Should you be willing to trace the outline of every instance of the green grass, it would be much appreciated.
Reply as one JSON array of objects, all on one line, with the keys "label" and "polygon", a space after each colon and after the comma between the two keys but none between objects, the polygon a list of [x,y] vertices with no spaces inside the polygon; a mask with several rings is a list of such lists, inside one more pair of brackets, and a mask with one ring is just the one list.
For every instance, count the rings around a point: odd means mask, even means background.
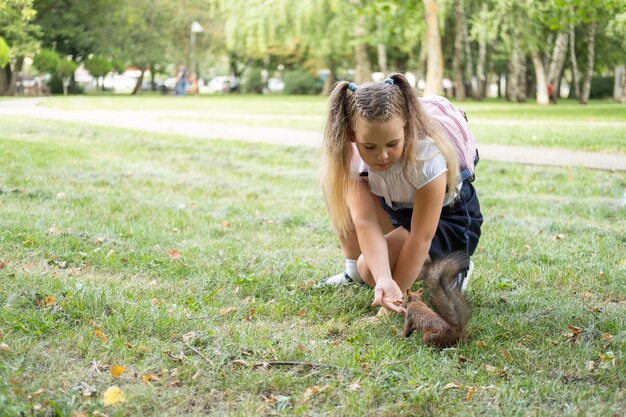
[{"label": "green grass", "polygon": [[[470,126],[480,143],[518,145],[537,147],[557,147],[576,150],[611,152],[626,152],[626,107],[610,101],[594,101],[584,106],[570,100],[564,100],[553,106],[539,106],[532,102],[520,104],[489,100],[481,103],[470,101],[456,104],[466,111],[470,120]],[[170,112],[161,117],[184,121],[223,123],[253,128],[257,126],[286,128],[296,130],[322,132],[327,98],[311,96],[245,96],[239,95],[184,97],[158,96],[151,95],[135,97],[106,95],[99,96],[49,97],[40,106],[66,110],[114,110],[123,111],[148,110]]]},{"label": "green grass", "polygon": [[[0,260],[5,265],[0,271],[0,415],[69,415],[99,411],[110,416],[143,415],[401,415],[466,416],[623,415],[626,410],[624,359],[626,354],[626,240],[625,174],[572,168],[543,168],[481,161],[476,182],[485,218],[482,240],[474,259],[477,266],[469,293],[473,309],[467,344],[443,352],[424,347],[416,337],[401,339],[402,317],[373,321],[372,290],[359,287],[317,290],[310,283],[343,267],[340,251],[329,224],[319,188],[319,152],[306,149],[152,134],[4,117],[0,137]],[[114,384],[124,392],[127,401],[105,408],[102,394]],[[113,364],[127,367],[118,380],[108,370]],[[142,382],[142,375],[157,375],[158,381]],[[469,386],[476,388],[472,398],[466,401]],[[108,336],[106,342],[97,337],[96,330]]]}]

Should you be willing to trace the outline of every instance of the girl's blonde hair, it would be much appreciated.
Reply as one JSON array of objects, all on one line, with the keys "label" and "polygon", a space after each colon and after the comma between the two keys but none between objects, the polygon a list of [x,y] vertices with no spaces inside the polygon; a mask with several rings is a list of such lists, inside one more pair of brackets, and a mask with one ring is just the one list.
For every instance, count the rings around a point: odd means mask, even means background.
[{"label": "girl's blonde hair", "polygon": [[357,183],[358,179],[351,171],[352,148],[350,139],[354,137],[354,129],[357,119],[361,118],[368,121],[384,122],[395,116],[400,116],[405,122],[404,130],[405,138],[403,153],[401,158],[405,174],[411,170],[418,169],[423,162],[416,157],[416,141],[431,138],[447,161],[447,199],[454,194],[458,180],[459,169],[456,151],[438,123],[429,117],[419,103],[416,93],[403,75],[396,73],[389,75],[393,82],[377,82],[362,84],[353,92],[348,89],[349,83],[345,81],[337,82],[329,98],[328,118],[326,124],[324,138],[325,163],[322,184],[326,202],[334,227],[341,236],[345,236],[354,228],[347,204],[348,193]]}]

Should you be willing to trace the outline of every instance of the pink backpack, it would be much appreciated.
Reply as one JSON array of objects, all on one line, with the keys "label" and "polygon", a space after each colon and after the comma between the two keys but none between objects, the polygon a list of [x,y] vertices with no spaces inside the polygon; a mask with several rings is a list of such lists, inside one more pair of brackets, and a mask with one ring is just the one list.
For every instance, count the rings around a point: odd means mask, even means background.
[{"label": "pink backpack", "polygon": [[460,166],[462,180],[468,179],[473,180],[476,165],[479,159],[477,149],[476,140],[469,128],[466,115],[462,110],[456,107],[445,97],[433,95],[419,98],[419,102],[430,116],[439,122],[453,144],[456,148]]}]

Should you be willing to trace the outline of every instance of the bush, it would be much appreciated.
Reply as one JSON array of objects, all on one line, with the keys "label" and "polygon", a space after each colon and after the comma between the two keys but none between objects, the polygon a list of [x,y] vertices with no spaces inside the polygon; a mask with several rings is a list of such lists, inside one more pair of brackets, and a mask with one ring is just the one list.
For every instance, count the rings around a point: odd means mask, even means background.
[{"label": "bush", "polygon": [[590,99],[613,98],[614,81],[614,77],[610,77],[593,77],[591,82],[590,91]]},{"label": "bush", "polygon": [[33,65],[39,72],[44,73],[55,73],[57,66],[61,60],[60,56],[54,51],[46,49],[42,49],[39,54],[35,56],[33,61]]},{"label": "bush", "polygon": [[283,80],[285,85],[284,92],[287,94],[318,94],[322,91],[323,85],[323,81],[317,77],[306,71],[300,70],[296,70],[285,73]]},{"label": "bush", "polygon": [[260,94],[264,92],[263,91],[266,85],[262,78],[261,69],[259,68],[251,68],[246,70],[243,76],[243,80],[241,84],[241,92],[244,93]]}]

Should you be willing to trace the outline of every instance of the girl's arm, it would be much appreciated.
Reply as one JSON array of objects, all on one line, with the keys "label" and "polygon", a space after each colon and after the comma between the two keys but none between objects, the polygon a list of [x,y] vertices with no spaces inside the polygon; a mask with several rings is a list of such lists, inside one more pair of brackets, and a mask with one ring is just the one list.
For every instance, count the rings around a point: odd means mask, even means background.
[{"label": "girl's arm", "polygon": [[375,282],[373,283],[361,272],[364,279],[370,285],[374,287],[375,298],[371,306],[382,306],[403,315],[404,309],[395,302],[401,300],[403,295],[398,285],[392,277],[388,249],[388,243],[378,216],[379,204],[376,197],[371,193],[367,185],[363,182],[359,182],[348,199],[348,203],[355,227],[359,245],[362,252],[362,257]]},{"label": "girl's arm", "polygon": [[381,280],[388,279],[392,279],[389,259],[387,242],[377,214],[379,204],[376,196],[373,195],[365,182],[359,181],[356,187],[353,188],[351,193],[348,197],[348,204],[355,228],[358,240],[359,246],[369,269],[374,279],[377,283]]},{"label": "girl's arm", "polygon": [[445,171],[428,184],[416,191],[416,193],[411,222],[411,231],[401,249],[393,272],[393,276],[404,294],[410,288],[417,278],[428,255],[431,243],[437,228],[441,214],[446,188],[446,176]]}]

